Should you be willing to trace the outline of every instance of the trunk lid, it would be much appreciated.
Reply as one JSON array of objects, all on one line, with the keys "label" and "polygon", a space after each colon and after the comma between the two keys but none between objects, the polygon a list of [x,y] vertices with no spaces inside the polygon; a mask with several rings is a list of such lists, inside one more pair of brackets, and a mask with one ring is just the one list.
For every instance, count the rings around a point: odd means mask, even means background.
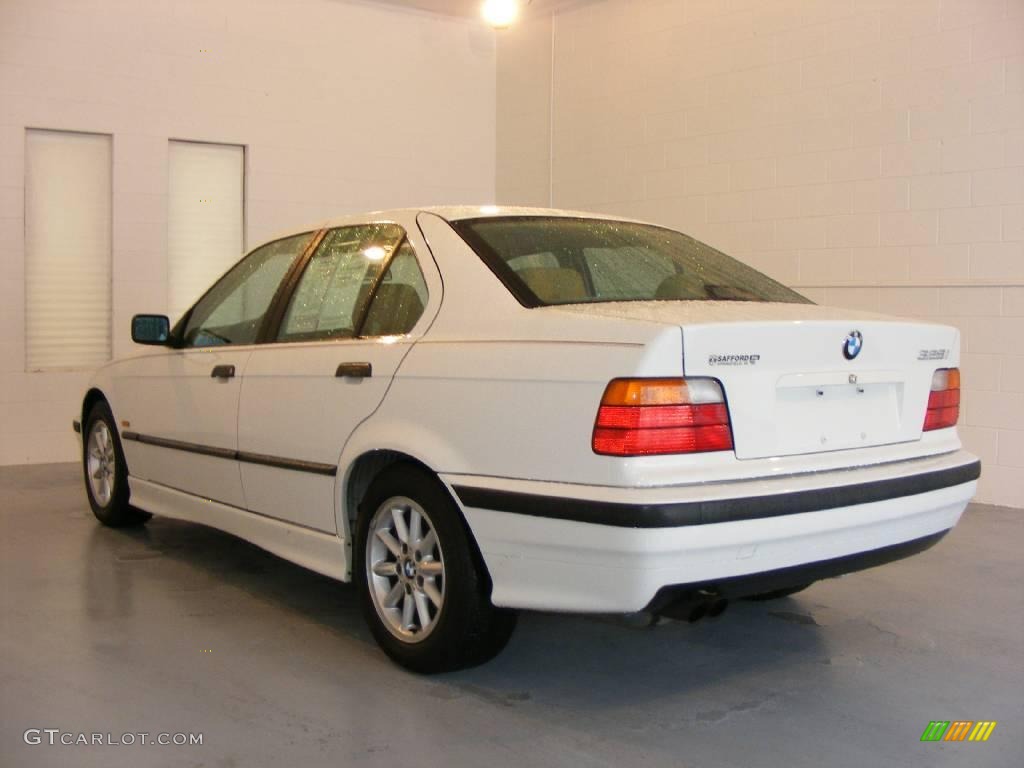
[{"label": "trunk lid", "polygon": [[[743,460],[860,448],[920,440],[934,370],[959,365],[959,335],[956,328],[811,305],[740,302],[645,302],[577,306],[588,313],[679,325],[682,330],[684,375],[717,378],[723,385],[731,419],[736,456]],[[851,334],[859,334],[859,343],[851,341],[848,355],[843,353]]]}]

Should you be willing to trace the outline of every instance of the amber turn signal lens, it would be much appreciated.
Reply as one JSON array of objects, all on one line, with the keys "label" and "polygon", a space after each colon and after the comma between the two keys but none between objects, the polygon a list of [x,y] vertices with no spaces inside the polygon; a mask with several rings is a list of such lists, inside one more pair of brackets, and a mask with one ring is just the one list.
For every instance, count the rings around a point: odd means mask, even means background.
[{"label": "amber turn signal lens", "polygon": [[602,405],[618,406],[682,405],[690,402],[686,382],[681,379],[616,379],[609,383],[602,399]]}]

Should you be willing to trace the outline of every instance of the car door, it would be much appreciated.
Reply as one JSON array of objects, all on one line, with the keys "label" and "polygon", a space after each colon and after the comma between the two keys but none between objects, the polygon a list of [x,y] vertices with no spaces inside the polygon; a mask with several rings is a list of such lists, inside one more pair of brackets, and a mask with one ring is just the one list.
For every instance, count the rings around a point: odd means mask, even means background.
[{"label": "car door", "polygon": [[[254,348],[243,375],[239,416],[239,453],[247,509],[319,531],[335,533],[336,474],[340,453],[350,433],[379,406],[398,366],[435,311],[440,299],[440,279],[430,255],[420,259],[401,225],[384,223],[329,229],[307,261],[284,312],[274,342]],[[428,288],[428,277],[437,291]]]},{"label": "car door", "polygon": [[241,374],[262,331],[268,311],[285,278],[313,234],[306,233],[268,243],[252,252],[231,269],[195,304],[175,329],[176,347],[161,354],[145,356],[131,362],[118,379],[116,398],[126,456],[131,475],[226,504],[245,507],[237,456],[237,422]]}]

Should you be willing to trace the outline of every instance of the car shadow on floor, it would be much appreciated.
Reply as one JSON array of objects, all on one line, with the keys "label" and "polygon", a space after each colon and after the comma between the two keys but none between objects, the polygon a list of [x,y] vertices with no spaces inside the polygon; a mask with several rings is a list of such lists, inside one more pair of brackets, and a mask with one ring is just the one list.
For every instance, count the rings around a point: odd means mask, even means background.
[{"label": "car shadow on floor", "polygon": [[[469,696],[502,707],[516,707],[534,699],[584,712],[627,706],[631,700],[649,702],[663,696],[674,699],[727,683],[785,674],[787,667],[807,666],[825,671],[825,638],[809,607],[813,602],[792,598],[766,603],[735,602],[721,617],[696,623],[668,622],[645,628],[621,618],[523,612],[509,646],[495,660],[478,668],[421,679],[426,694],[441,700]],[[114,530],[97,526],[88,539],[85,589],[88,613],[95,617],[133,614],[134,589],[172,591],[186,601],[181,610],[191,616],[202,610],[225,626],[205,590],[231,588],[255,597],[286,621],[302,617],[337,637],[337,664],[351,663],[354,645],[357,657],[379,660],[373,674],[408,675],[389,664],[365,626],[354,588],[285,561],[233,536],[205,526],[158,517],[142,528]],[[158,571],[146,570],[157,579],[133,586],[134,565],[151,560]],[[759,705],[767,699],[763,687],[749,705]],[[320,643],[303,653],[325,653]]]}]

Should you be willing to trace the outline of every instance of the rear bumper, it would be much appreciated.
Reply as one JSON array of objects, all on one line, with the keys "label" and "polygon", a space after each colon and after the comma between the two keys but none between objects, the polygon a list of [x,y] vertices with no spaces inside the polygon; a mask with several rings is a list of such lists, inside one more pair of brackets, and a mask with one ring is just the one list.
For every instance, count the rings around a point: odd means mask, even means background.
[{"label": "rear bumper", "polygon": [[935,457],[842,471],[726,483],[649,488],[608,488],[461,476],[444,476],[461,505],[491,574],[495,604],[512,607],[579,612],[630,612],[647,608],[665,595],[710,588],[727,597],[772,590],[860,569],[910,555],[932,544],[955,525],[975,491],[981,465],[972,455],[960,451]]},{"label": "rear bumper", "polygon": [[695,583],[674,585],[661,588],[645,609],[657,613],[664,607],[675,603],[695,601],[706,595],[712,595],[716,598],[733,599],[778,591],[879,566],[915,555],[930,548],[939,542],[949,531],[945,530],[927,536],[865,552],[861,552],[825,560],[768,571]]}]

